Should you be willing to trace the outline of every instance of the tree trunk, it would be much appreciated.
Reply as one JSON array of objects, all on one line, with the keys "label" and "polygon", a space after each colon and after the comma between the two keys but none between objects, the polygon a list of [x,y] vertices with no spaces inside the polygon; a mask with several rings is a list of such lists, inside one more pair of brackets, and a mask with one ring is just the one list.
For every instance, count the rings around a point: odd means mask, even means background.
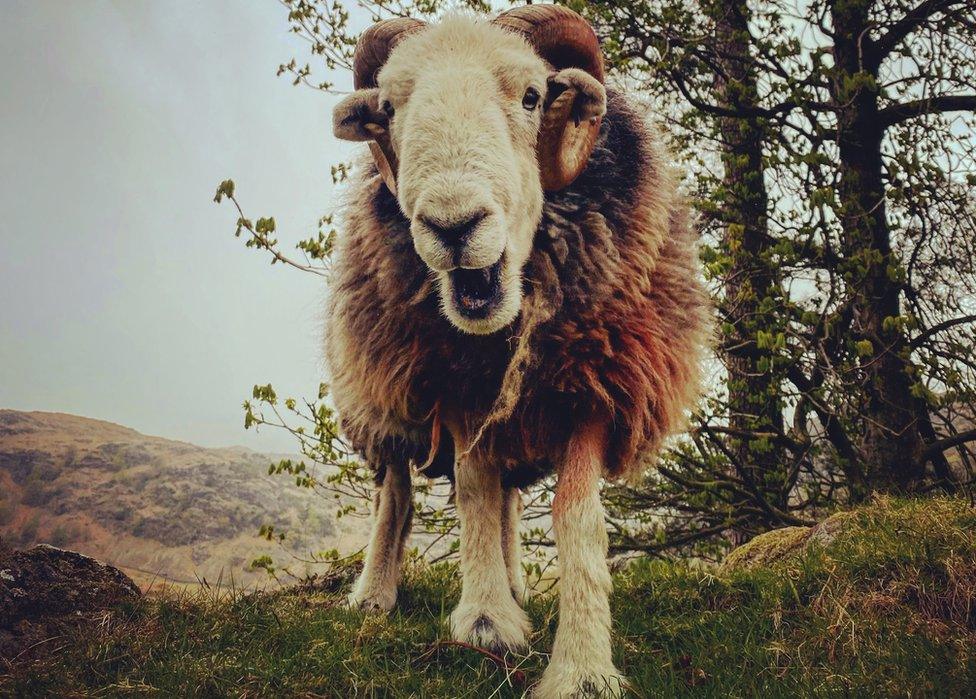
[{"label": "tree trunk", "polygon": [[853,334],[857,341],[864,401],[862,416],[864,426],[860,443],[869,487],[884,491],[912,491],[925,473],[922,458],[923,443],[917,419],[925,404],[912,393],[913,373],[906,337],[895,319],[901,315],[901,274],[903,268],[891,249],[891,234],[886,214],[882,154],[883,128],[878,119],[877,67],[871,53],[869,11],[871,0],[844,0],[831,3],[832,24],[835,32],[833,54],[836,70],[831,86],[832,100],[836,107],[840,173],[838,200],[845,262],[842,270],[853,312]]},{"label": "tree trunk", "polygon": [[[783,482],[788,462],[780,441],[761,436],[739,436],[751,433],[783,435],[780,381],[772,361],[775,351],[756,341],[761,330],[774,338],[782,322],[776,317],[782,308],[782,293],[778,277],[765,257],[769,243],[767,214],[768,200],[764,177],[763,144],[766,132],[761,117],[721,116],[716,121],[722,142],[723,180],[719,216],[725,225],[722,248],[732,263],[725,282],[724,314],[734,331],[725,335],[722,358],[728,373],[729,425],[733,434],[729,444],[740,476],[779,509],[785,509]],[[749,10],[745,0],[705,3],[705,10],[714,21],[716,55],[722,70],[716,73],[714,89],[715,103],[732,110],[749,113],[759,105],[755,67],[750,55]]]}]

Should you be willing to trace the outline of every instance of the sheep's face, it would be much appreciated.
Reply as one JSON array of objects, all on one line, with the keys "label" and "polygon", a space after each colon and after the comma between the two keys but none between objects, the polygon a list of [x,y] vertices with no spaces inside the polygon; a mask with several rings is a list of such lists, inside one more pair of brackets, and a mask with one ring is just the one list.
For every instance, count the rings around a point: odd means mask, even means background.
[{"label": "sheep's face", "polygon": [[601,83],[580,69],[569,68],[554,72],[523,37],[487,22],[457,15],[409,35],[398,42],[375,77],[375,87],[358,91],[338,105],[334,116],[336,135],[357,140],[383,139],[395,162],[397,199],[409,222],[415,250],[435,278],[443,312],[451,323],[464,332],[486,335],[506,327],[518,316],[522,301],[522,272],[530,254],[543,205],[543,189],[536,149],[548,91],[573,87],[577,95],[575,120],[595,120],[605,111],[605,93]]},{"label": "sheep's face", "polygon": [[494,332],[514,321],[522,301],[522,268],[527,260],[541,215],[543,196],[535,149],[548,73],[546,65],[521,38],[489,24],[454,19],[402,41],[379,74],[379,106],[392,114],[389,133],[400,162],[397,181],[399,204],[410,222],[415,251],[436,276],[443,313],[460,330],[481,334]]}]

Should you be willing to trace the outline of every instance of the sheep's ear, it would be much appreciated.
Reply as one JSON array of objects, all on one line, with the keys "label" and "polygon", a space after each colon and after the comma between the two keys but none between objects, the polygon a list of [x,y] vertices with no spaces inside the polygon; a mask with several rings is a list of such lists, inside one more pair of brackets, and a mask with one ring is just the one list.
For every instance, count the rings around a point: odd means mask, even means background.
[{"label": "sheep's ear", "polygon": [[365,141],[376,140],[377,136],[386,132],[388,125],[387,115],[379,108],[378,101],[379,89],[373,88],[355,91],[337,104],[333,112],[333,132],[336,137],[344,140],[357,141]]},{"label": "sheep's ear", "polygon": [[379,90],[376,88],[357,90],[337,104],[333,112],[333,132],[337,138],[354,141],[369,141],[369,147],[383,181],[395,197],[397,193],[396,182],[398,163],[388,132],[389,121],[385,112],[379,108],[378,102]]},{"label": "sheep's ear", "polygon": [[568,68],[557,72],[550,76],[545,106],[537,146],[537,151],[543,188],[547,191],[556,191],[564,188],[574,181],[584,169],[598,137],[602,118],[606,111],[606,91],[602,84],[590,74],[580,69]]}]

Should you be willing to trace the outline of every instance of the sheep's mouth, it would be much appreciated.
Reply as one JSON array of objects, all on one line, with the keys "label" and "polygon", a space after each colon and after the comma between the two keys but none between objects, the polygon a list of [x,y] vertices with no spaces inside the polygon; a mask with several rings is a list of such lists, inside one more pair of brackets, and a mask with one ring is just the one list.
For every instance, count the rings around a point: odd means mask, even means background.
[{"label": "sheep's mouth", "polygon": [[460,314],[466,317],[474,319],[482,319],[487,317],[498,304],[501,298],[501,285],[500,281],[503,258],[492,265],[478,269],[467,269],[459,268],[450,272],[451,283],[454,301]]}]

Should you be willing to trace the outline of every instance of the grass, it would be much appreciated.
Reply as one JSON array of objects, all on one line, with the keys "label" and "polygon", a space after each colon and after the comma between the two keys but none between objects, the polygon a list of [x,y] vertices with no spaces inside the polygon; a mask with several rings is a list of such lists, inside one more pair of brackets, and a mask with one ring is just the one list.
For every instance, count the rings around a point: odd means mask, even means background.
[{"label": "grass", "polygon": [[[942,696],[973,696],[976,691],[976,509],[952,500],[905,501],[884,499],[859,510],[835,541],[784,561],[720,575],[679,562],[638,562],[616,576],[613,603],[617,662],[632,681],[636,695],[649,697]],[[151,597],[106,616],[99,624],[50,641],[45,651],[11,665],[0,679],[1,696],[158,694],[163,696],[520,697],[543,670],[557,620],[553,597],[534,598],[528,606],[536,631],[529,653],[508,658],[508,671],[479,652],[447,644],[446,618],[459,593],[455,566],[421,567],[408,570],[397,610],[388,617],[362,615],[338,607],[344,581],[335,577],[322,585],[264,593],[217,595],[197,592]]]}]

